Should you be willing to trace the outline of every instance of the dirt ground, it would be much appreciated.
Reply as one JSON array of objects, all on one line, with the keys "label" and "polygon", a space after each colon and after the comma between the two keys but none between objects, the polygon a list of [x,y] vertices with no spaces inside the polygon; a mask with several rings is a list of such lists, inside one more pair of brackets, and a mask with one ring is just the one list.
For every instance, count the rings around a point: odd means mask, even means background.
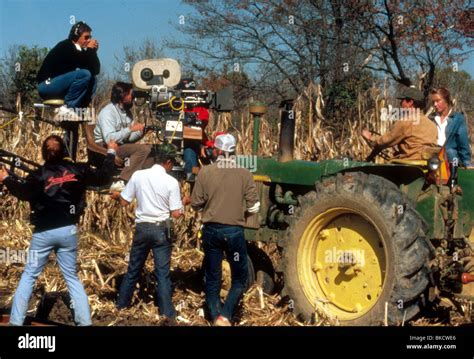
[{"label": "dirt ground", "polygon": [[[153,268],[153,262],[150,254],[133,300],[133,305],[130,309],[118,311],[115,307],[115,301],[122,278],[126,271],[129,243],[120,244],[107,241],[96,234],[81,233],[78,258],[78,273],[89,297],[94,325],[110,326],[115,325],[129,326],[138,325],[160,325],[162,321],[159,315],[155,300]],[[175,246],[172,257],[172,269],[171,274],[174,290],[173,300],[178,312],[178,325],[196,325],[205,326],[210,325],[206,318],[201,267],[203,253],[197,248],[182,249]],[[66,287],[52,253],[49,263],[38,279],[30,305],[29,316],[44,321],[48,320],[57,323],[69,325],[73,324],[71,312],[68,307],[68,299]],[[247,292],[237,315],[237,324],[242,325],[303,325],[292,313],[287,304],[278,294],[266,295],[258,285],[253,285]],[[8,313],[13,295],[23,270],[23,264],[19,263],[0,264],[0,313]],[[3,221],[0,225],[1,232],[0,249],[13,248],[26,249],[32,234],[27,222],[17,221],[10,223]],[[226,291],[222,290],[222,295],[226,295]]]},{"label": "dirt ground", "polygon": [[[79,276],[85,287],[91,307],[93,324],[101,326],[153,326],[166,324],[160,316],[156,305],[154,291],[153,263],[150,255],[134,298],[132,307],[126,310],[116,310],[115,303],[118,287],[127,268],[128,242],[118,243],[103,238],[99,235],[85,232],[80,237],[78,268]],[[211,324],[206,319],[201,266],[203,255],[199,248],[181,248],[175,246],[172,257],[172,280],[174,287],[173,301],[178,311],[177,325],[207,326]],[[247,292],[238,311],[236,324],[242,326],[279,326],[330,325],[334,324],[324,318],[318,318],[312,323],[305,323],[296,318],[287,302],[279,293],[265,294],[259,285],[254,284]],[[69,305],[69,301],[65,285],[52,254],[44,272],[38,279],[30,305],[29,318],[44,322],[48,321],[65,325],[74,325]],[[1,263],[0,268],[0,313],[8,314],[11,304],[12,296],[20,278],[24,264],[16,263]],[[12,223],[0,222],[0,251],[9,247],[26,249],[31,235],[31,229],[26,221],[17,220]],[[437,306],[406,325],[465,325],[469,323],[468,318],[442,304]],[[276,248],[270,257],[276,257]],[[273,248],[264,248],[271,253]],[[277,279],[277,291],[280,284]],[[227,294],[224,289],[221,294]]]}]

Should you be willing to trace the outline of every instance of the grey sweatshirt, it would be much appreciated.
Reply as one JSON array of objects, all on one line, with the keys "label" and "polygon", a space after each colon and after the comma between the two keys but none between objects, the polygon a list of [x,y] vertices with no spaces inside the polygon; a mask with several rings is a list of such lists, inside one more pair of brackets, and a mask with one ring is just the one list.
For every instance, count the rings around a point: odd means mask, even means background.
[{"label": "grey sweatshirt", "polygon": [[98,116],[98,120],[94,130],[94,134],[95,142],[102,142],[107,143],[111,140],[113,140],[119,144],[129,143],[133,143],[139,140],[143,137],[143,133],[140,131],[136,131],[132,132],[129,128],[133,120],[130,111],[128,113],[117,105],[110,103],[101,110]]}]

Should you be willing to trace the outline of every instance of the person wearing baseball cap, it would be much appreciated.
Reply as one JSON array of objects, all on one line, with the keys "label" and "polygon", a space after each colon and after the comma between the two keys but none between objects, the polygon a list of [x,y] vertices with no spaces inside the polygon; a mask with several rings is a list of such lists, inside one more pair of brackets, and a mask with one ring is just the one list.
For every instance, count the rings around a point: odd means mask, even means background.
[{"label": "person wearing baseball cap", "polygon": [[171,218],[179,218],[183,213],[183,206],[190,203],[189,197],[181,198],[179,183],[175,178],[168,174],[172,169],[178,156],[176,147],[168,142],[160,145],[155,153],[155,164],[150,168],[134,172],[122,193],[115,192],[112,197],[120,201],[122,206],[127,206],[136,198],[137,204],[135,216],[136,228],[131,248],[128,269],[120,287],[117,303],[117,309],[126,308],[130,305],[136,285],[148,255],[152,251],[155,264],[155,273],[157,281],[156,288],[157,298],[160,314],[165,317],[165,324],[174,324],[176,315],[175,309],[172,303],[172,289],[170,275],[170,268],[172,244]]},{"label": "person wearing baseball cap", "polygon": [[[191,205],[194,210],[203,212],[202,216],[203,226],[202,237],[204,253],[204,262],[206,303],[211,319],[216,326],[230,326],[237,306],[248,285],[248,272],[247,249],[244,234],[244,228],[246,217],[259,211],[260,203],[253,176],[248,169],[238,167],[234,155],[236,144],[235,137],[229,134],[223,134],[216,137],[214,143],[213,158],[217,160],[213,164],[203,167],[199,172],[192,192]],[[220,299],[222,263],[224,252],[231,267],[232,284],[223,306]]]},{"label": "person wearing baseball cap", "polygon": [[386,148],[397,146],[397,150],[394,158],[402,159],[419,160],[423,159],[423,150],[427,148],[432,148],[437,146],[437,132],[436,125],[423,114],[424,100],[424,96],[420,91],[413,87],[405,87],[398,93],[397,97],[400,101],[400,107],[396,113],[398,116],[392,118],[395,122],[392,128],[387,132],[380,136],[373,135],[366,127],[362,132],[362,136],[373,144],[376,150],[380,151]]},{"label": "person wearing baseball cap", "polygon": [[413,107],[419,108],[423,107],[424,103],[424,96],[422,92],[413,87],[405,87],[401,89],[397,95],[397,99],[401,101],[406,99],[407,100],[412,100],[419,103],[417,105]]}]

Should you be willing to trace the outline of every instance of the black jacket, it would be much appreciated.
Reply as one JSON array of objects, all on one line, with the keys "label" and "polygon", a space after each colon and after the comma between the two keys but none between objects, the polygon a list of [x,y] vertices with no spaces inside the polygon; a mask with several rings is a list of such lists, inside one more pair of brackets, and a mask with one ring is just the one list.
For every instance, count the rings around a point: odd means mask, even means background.
[{"label": "black jacket", "polygon": [[19,199],[30,202],[31,212],[30,221],[35,227],[35,232],[39,232],[78,223],[79,219],[83,212],[86,204],[85,199],[86,186],[91,185],[102,186],[109,182],[114,170],[114,155],[108,154],[100,169],[94,170],[86,164],[72,162],[65,160],[55,163],[46,163],[23,181],[9,176],[3,182],[10,192]]},{"label": "black jacket", "polygon": [[79,51],[71,40],[67,39],[58,43],[47,55],[37,75],[37,82],[41,83],[49,78],[53,78],[78,69],[86,69],[90,71],[93,76],[99,74],[100,70],[100,62],[95,49],[90,49]]}]

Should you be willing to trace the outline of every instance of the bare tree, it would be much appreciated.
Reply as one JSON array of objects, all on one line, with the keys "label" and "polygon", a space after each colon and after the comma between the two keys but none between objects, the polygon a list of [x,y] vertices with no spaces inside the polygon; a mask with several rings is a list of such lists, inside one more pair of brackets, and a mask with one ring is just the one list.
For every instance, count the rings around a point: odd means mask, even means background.
[{"label": "bare tree", "polygon": [[[334,69],[338,67],[340,78],[342,70],[341,63],[355,55],[351,48],[355,48],[341,29],[344,25],[344,17],[349,10],[343,0],[321,1],[296,1],[292,0],[284,1],[271,0],[259,1],[216,0],[197,2],[186,0],[184,2],[194,7],[198,15],[185,17],[185,23],[179,27],[183,32],[188,34],[193,39],[182,43],[173,42],[166,44],[173,48],[185,49],[194,53],[200,61],[195,61],[196,66],[212,69],[219,63],[225,62],[229,66],[244,67],[264,89],[271,78],[273,91],[283,93],[288,89],[298,93],[311,82],[333,80]],[[334,52],[338,52],[337,61]]]},{"label": "bare tree", "polygon": [[131,72],[134,64],[139,61],[146,59],[150,59],[163,57],[164,52],[163,47],[158,46],[155,41],[146,38],[140,45],[127,45],[123,47],[122,53],[114,55],[116,63],[114,67],[115,72],[114,76],[116,80],[130,81]]},{"label": "bare tree", "polygon": [[353,12],[356,16],[357,23],[361,31],[367,34],[367,41],[362,48],[370,55],[372,61],[365,65],[367,68],[387,74],[398,83],[407,86],[413,85],[417,75],[422,81],[426,96],[433,83],[436,68],[442,65],[460,64],[465,58],[468,53],[466,49],[469,43],[465,33],[458,30],[460,25],[459,20],[470,6],[471,1],[460,0],[416,1],[398,1],[378,0],[376,1],[358,1],[353,3]]},{"label": "bare tree", "polygon": [[437,66],[462,62],[467,54],[468,36],[472,31],[469,26],[472,13],[470,7],[471,1],[459,0],[416,1],[382,0],[288,0],[284,1],[270,0],[255,1],[219,0],[198,1],[183,0],[187,4],[195,8],[195,14],[186,16],[184,23],[179,28],[191,38],[184,43],[167,43],[170,47],[184,49],[193,53],[197,59],[195,63],[196,67],[212,69],[218,63],[224,62],[233,65],[245,66],[262,87],[268,86],[268,79],[273,80],[271,86],[283,94],[287,88],[299,93],[308,83],[318,81],[323,85],[344,81],[349,76],[358,76],[364,68],[389,76],[398,83],[408,86],[413,84],[417,75],[423,79],[426,93],[433,82],[434,72]]}]

